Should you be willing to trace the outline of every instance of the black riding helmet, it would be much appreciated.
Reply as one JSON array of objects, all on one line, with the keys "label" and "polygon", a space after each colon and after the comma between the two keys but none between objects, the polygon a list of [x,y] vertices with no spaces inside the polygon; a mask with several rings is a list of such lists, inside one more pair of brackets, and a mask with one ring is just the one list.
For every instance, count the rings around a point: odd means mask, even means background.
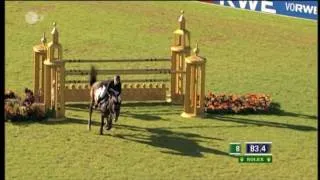
[{"label": "black riding helmet", "polygon": [[114,81],[118,81],[116,82],[120,83],[120,75],[115,75],[114,77]]}]

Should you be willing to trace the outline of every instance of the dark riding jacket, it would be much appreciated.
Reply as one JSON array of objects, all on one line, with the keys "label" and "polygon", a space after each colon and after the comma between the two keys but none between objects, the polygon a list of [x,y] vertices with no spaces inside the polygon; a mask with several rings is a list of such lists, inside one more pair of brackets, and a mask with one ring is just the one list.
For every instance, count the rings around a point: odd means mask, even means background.
[{"label": "dark riding jacket", "polygon": [[[118,92],[119,92],[118,97],[121,93],[121,85],[120,81],[117,85],[115,85],[113,80],[106,80],[101,82],[101,86],[103,86],[103,84],[106,88],[106,90],[104,94],[105,96],[105,93],[109,95],[109,97],[111,93],[114,93],[110,90],[112,89]],[[104,97],[103,95],[102,97]]]}]

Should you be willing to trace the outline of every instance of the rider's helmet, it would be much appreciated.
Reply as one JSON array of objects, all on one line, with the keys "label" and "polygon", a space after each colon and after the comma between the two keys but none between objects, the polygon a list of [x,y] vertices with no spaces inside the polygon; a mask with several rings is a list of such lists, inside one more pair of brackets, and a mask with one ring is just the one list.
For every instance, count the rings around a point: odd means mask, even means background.
[{"label": "rider's helmet", "polygon": [[120,84],[120,76],[119,75],[115,75],[114,78],[114,83],[116,86],[119,82]]}]

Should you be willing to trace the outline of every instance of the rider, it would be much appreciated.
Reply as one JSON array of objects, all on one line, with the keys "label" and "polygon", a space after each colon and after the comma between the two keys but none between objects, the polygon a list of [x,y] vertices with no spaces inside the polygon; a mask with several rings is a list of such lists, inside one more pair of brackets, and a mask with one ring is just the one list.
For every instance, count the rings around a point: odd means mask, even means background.
[{"label": "rider", "polygon": [[121,101],[120,97],[121,91],[121,86],[120,77],[119,75],[115,75],[113,80],[106,80],[101,82],[101,86],[105,86],[105,90],[99,97],[96,106],[97,107],[107,94],[109,98],[110,96],[111,95],[115,95],[116,98],[119,103]]}]

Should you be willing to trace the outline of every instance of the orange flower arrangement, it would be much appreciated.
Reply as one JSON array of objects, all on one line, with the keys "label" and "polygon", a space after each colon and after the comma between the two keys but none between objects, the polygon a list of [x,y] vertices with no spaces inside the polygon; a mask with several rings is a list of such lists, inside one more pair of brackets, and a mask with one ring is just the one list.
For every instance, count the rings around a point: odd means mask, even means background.
[{"label": "orange flower arrangement", "polygon": [[252,94],[252,93],[240,96],[241,95],[233,95],[235,94],[229,95],[223,94],[217,95],[211,92],[210,92],[206,98],[205,105],[207,112],[214,111],[231,111],[237,113],[243,111],[249,110],[258,111],[267,111],[271,103],[271,100],[270,95],[262,94],[263,93],[256,94]]}]

